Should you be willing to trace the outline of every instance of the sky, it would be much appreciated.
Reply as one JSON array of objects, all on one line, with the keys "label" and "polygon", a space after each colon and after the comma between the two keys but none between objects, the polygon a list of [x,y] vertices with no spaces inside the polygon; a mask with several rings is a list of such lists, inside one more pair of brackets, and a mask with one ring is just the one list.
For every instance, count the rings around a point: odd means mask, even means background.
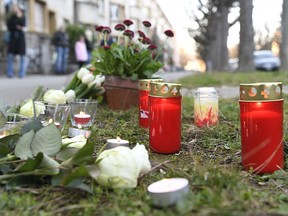
[{"label": "sky", "polygon": [[[157,0],[159,4],[163,9],[171,24],[175,33],[175,38],[177,42],[177,46],[185,50],[190,53],[194,53],[195,48],[193,39],[188,35],[187,28],[191,26],[191,21],[188,16],[186,12],[187,0]],[[253,0],[254,9],[253,10],[253,25],[255,31],[263,29],[267,25],[271,32],[275,31],[280,25],[282,6],[282,0]],[[238,43],[239,39],[239,24],[230,29],[228,41],[228,46]],[[196,5],[199,0],[190,0],[191,3]],[[237,13],[235,11],[235,16]]]}]

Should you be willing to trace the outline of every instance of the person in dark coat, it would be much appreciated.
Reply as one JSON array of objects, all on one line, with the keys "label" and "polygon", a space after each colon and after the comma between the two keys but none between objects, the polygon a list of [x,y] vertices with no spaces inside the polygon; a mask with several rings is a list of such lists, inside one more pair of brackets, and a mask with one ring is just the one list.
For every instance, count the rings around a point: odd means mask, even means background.
[{"label": "person in dark coat", "polygon": [[23,32],[23,28],[25,25],[25,18],[21,9],[16,5],[14,5],[12,9],[12,13],[8,15],[7,22],[7,27],[10,34],[9,37],[8,47],[7,68],[7,77],[12,78],[14,74],[13,71],[13,66],[14,56],[16,55],[20,55],[20,69],[18,74],[19,78],[23,78],[25,75],[26,71],[25,60],[26,50],[25,33]]},{"label": "person in dark coat", "polygon": [[69,39],[68,35],[65,31],[65,30],[64,26],[61,26],[59,30],[55,32],[52,38],[52,43],[55,47],[56,55],[55,70],[56,74],[66,74],[68,56],[69,52]]}]

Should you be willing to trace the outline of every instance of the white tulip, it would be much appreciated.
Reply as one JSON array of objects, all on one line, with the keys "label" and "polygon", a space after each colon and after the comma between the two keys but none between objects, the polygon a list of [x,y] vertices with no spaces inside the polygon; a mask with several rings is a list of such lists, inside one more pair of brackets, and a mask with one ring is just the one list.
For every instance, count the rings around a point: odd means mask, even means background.
[{"label": "white tulip", "polygon": [[71,89],[69,90],[65,93],[66,100],[68,103],[72,101],[72,100],[76,98],[75,91]]},{"label": "white tulip", "polygon": [[105,81],[105,76],[103,75],[96,75],[95,79],[99,80],[101,84],[102,83]]},{"label": "white tulip", "polygon": [[89,74],[84,75],[81,80],[82,82],[83,83],[87,85],[94,80],[94,75],[93,75],[89,73]]},{"label": "white tulip", "polygon": [[137,144],[132,150],[132,152],[134,156],[137,163],[138,171],[139,169],[139,174],[143,174],[148,173],[151,169],[151,164],[149,160],[148,152],[145,147],[144,145],[139,145],[137,142]]},{"label": "white tulip", "polygon": [[[28,117],[32,117],[34,116],[33,107],[33,102],[34,101],[30,100],[27,102],[22,106],[21,107],[19,112],[20,114]],[[40,114],[44,114],[45,109],[45,105],[43,103],[39,102],[37,102],[36,104],[35,102],[35,106],[36,116],[38,116]]]},{"label": "white tulip", "polygon": [[44,94],[43,99],[45,103],[54,104],[65,104],[66,102],[66,97],[64,91],[60,90],[54,90],[52,89],[48,91]]},{"label": "white tulip", "polygon": [[101,86],[101,82],[98,82],[100,81],[96,79],[94,80],[88,84],[88,88],[91,88],[94,84],[94,88],[100,87]]},{"label": "white tulip", "polygon": [[100,88],[99,92],[98,90],[96,94],[97,96],[102,95],[105,93],[105,88],[104,87],[100,87]]},{"label": "white tulip", "polygon": [[100,170],[100,174],[96,179],[99,184],[105,186],[112,188],[135,188],[137,185],[137,179],[139,174],[136,160],[130,148],[126,147],[117,147],[112,149],[106,150],[101,153],[97,159],[96,162]]},{"label": "white tulip", "polygon": [[84,75],[89,74],[90,74],[90,71],[87,69],[83,67],[78,71],[77,75],[78,79],[80,79],[81,80]]}]

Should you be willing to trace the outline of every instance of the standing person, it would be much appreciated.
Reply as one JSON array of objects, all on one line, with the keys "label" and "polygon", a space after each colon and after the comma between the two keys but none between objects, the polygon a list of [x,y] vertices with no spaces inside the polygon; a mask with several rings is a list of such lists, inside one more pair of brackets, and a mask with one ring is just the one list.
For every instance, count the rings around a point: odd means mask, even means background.
[{"label": "standing person", "polygon": [[85,37],[82,35],[81,35],[78,40],[79,41],[76,41],[74,49],[75,49],[75,53],[76,59],[77,60],[79,69],[85,64],[87,63],[88,59],[89,58],[87,49],[85,41]]},{"label": "standing person", "polygon": [[88,54],[88,57],[87,64],[90,64],[92,55],[93,47],[93,37],[92,33],[93,34],[90,29],[87,29],[85,32],[85,42]]},{"label": "standing person", "polygon": [[87,62],[87,64],[90,64],[92,56],[93,46],[91,41],[85,37],[84,40],[85,38],[85,42],[87,50],[88,57]]},{"label": "standing person", "polygon": [[25,33],[23,32],[23,28],[25,25],[25,18],[22,11],[17,5],[13,5],[12,12],[11,14],[8,14],[7,23],[7,27],[10,35],[9,36],[8,48],[7,67],[7,77],[11,79],[14,75],[13,70],[13,66],[14,56],[16,55],[20,55],[20,69],[18,74],[19,78],[23,78],[25,75],[26,71],[25,60],[26,50]]},{"label": "standing person", "polygon": [[69,40],[68,35],[65,31],[65,30],[64,26],[61,26],[59,30],[55,32],[52,38],[52,43],[55,47],[56,55],[55,70],[56,74],[65,74],[66,72],[67,66],[67,62],[69,51]]}]

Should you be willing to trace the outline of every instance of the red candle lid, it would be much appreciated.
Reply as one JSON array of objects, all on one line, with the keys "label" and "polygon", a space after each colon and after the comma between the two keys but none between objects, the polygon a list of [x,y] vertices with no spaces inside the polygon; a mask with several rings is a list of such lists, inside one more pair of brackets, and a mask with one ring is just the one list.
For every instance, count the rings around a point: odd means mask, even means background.
[{"label": "red candle lid", "polygon": [[265,83],[258,83],[244,84],[240,84],[240,100],[243,101],[268,101],[279,100],[283,99],[282,94],[282,83],[280,82],[269,82]]}]

